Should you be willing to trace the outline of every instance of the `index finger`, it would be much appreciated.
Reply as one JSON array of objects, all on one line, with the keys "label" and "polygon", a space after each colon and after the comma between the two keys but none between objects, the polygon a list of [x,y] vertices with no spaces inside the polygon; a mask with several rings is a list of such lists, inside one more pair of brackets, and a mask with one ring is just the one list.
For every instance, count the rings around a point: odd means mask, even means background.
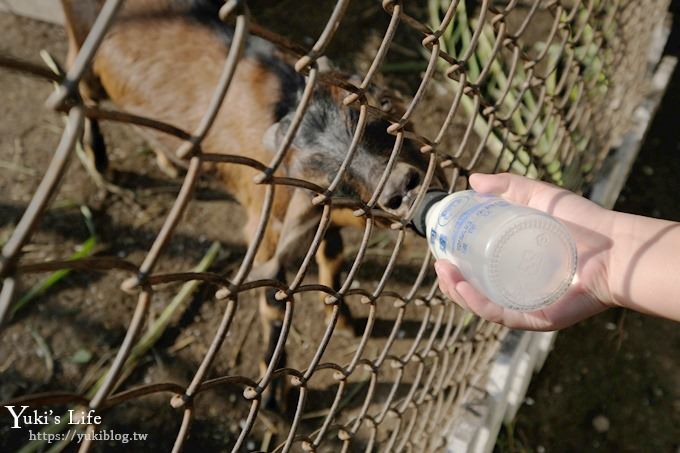
[{"label": "index finger", "polygon": [[558,197],[572,194],[566,190],[550,184],[525,177],[508,173],[494,174],[490,174],[474,173],[469,178],[470,185],[476,192],[493,194],[501,197],[511,202],[529,206],[546,211],[550,208],[552,202]]}]

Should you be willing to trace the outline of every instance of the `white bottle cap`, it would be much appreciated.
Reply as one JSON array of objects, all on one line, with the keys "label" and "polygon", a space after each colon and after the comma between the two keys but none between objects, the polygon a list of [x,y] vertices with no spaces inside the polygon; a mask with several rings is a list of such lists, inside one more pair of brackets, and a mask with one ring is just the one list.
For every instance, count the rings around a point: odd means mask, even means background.
[{"label": "white bottle cap", "polygon": [[530,311],[539,309],[556,301],[566,292],[570,285],[576,270],[577,256],[576,248],[566,228],[557,220],[541,212],[522,216],[514,219],[503,228],[504,233],[489,243],[487,269],[487,296],[496,303],[515,310]]}]

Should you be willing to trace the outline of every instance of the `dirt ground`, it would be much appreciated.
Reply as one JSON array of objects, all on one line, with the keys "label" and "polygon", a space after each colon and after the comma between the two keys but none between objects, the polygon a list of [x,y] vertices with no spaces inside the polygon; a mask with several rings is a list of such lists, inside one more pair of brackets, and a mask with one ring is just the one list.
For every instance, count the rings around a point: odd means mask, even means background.
[{"label": "dirt ground", "polygon": [[[554,348],[541,372],[533,379],[524,405],[519,411],[515,422],[503,430],[496,448],[496,452],[564,452],[587,451],[626,452],[680,452],[680,329],[678,323],[618,310],[611,310],[559,333]],[[615,210],[680,222],[680,135],[677,130],[680,99],[680,68],[676,68],[668,89],[624,189],[616,204]],[[680,2],[674,1],[673,8],[676,21],[665,53],[680,57]]]}]

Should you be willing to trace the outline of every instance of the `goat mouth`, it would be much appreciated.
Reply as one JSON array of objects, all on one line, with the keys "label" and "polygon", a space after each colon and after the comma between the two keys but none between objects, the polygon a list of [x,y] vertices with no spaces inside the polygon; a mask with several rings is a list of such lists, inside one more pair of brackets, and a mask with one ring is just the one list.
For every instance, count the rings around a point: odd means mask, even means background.
[{"label": "goat mouth", "polygon": [[415,198],[414,194],[409,193],[409,194],[404,195],[399,206],[395,208],[391,208],[383,205],[380,206],[383,210],[392,215],[402,220],[406,215],[411,206],[411,205]]}]

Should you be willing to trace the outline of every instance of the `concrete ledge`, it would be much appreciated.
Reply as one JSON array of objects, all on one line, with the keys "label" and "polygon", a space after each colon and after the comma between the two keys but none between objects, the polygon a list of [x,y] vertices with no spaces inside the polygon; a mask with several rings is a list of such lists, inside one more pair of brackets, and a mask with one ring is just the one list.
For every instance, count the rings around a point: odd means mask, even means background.
[{"label": "concrete ledge", "polygon": [[636,109],[633,113],[633,125],[630,131],[623,138],[621,146],[606,159],[603,170],[607,177],[598,179],[593,186],[590,199],[605,207],[612,208],[629,175],[643,141],[677,64],[677,58],[670,56],[666,56],[660,62],[652,80],[650,93]]}]

